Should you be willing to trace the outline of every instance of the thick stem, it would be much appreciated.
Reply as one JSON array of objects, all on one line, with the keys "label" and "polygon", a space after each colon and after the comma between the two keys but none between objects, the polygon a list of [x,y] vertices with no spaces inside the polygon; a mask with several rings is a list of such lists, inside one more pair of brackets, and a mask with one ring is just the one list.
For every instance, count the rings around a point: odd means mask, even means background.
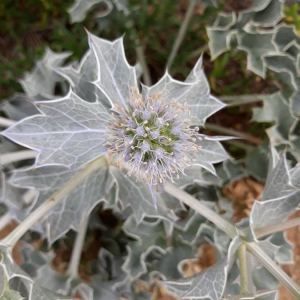
[{"label": "thick stem", "polygon": [[247,255],[245,243],[242,243],[239,248],[238,250],[238,254],[240,273],[240,294],[243,296],[249,295],[248,285],[247,266],[247,259],[246,255]]},{"label": "thick stem", "polygon": [[213,131],[220,132],[220,133],[228,135],[237,137],[243,139],[244,139],[256,145],[260,145],[262,142],[261,140],[249,134],[244,133],[228,128],[214,124],[206,123],[205,126],[205,128]]},{"label": "thick stem", "polygon": [[88,226],[88,223],[89,219],[87,215],[83,215],[80,225],[79,230],[77,234],[72,254],[67,273],[68,273],[71,278],[78,278],[78,273],[80,260],[83,247],[87,230]]},{"label": "thick stem", "polygon": [[99,169],[107,163],[107,159],[103,156],[93,161],[81,170],[62,187],[34,211],[17,227],[7,236],[1,242],[8,245],[13,248],[20,238],[38,221],[54,207],[71,191],[89,175],[95,171]]},{"label": "thick stem", "polygon": [[9,127],[15,124],[16,122],[12,120],[2,117],[0,117],[0,127]]},{"label": "thick stem", "polygon": [[299,218],[295,218],[290,220],[288,220],[282,223],[277,224],[264,227],[263,228],[255,229],[255,232],[256,238],[259,238],[270,234],[288,229],[293,227],[300,226],[300,216]]},{"label": "thick stem", "polygon": [[181,24],[181,26],[179,32],[177,36],[167,63],[167,68],[170,70],[176,56],[178,52],[180,45],[181,45],[187,30],[189,24],[192,17],[194,8],[196,4],[196,0],[190,0],[190,4],[189,5],[183,21]]},{"label": "thick stem", "polygon": [[30,150],[20,150],[22,151],[18,151],[9,153],[2,154],[0,157],[0,165],[4,165],[22,160],[31,159],[35,158],[37,155],[38,154],[34,151]]},{"label": "thick stem", "polygon": [[300,288],[277,264],[261,249],[257,243],[251,242],[253,243],[246,243],[247,250],[255,256],[265,268],[267,268],[272,275],[281,283],[295,296],[297,300],[300,300]]},{"label": "thick stem", "polygon": [[207,219],[213,223],[220,229],[226,233],[229,237],[233,239],[238,233],[236,227],[232,224],[224,219],[218,214],[207,207],[202,203],[201,202],[184,191],[169,183],[168,182],[165,186],[165,191],[179,200],[189,206],[202,215]]}]

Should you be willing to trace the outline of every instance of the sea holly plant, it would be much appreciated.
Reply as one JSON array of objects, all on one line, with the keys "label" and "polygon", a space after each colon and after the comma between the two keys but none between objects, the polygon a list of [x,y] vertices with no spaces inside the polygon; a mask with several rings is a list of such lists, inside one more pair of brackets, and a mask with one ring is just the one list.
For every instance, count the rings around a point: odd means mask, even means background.
[{"label": "sea holly plant", "polygon": [[[137,288],[140,281],[153,283],[156,274],[156,289],[184,299],[261,299],[275,299],[278,283],[284,284],[299,300],[300,287],[282,271],[278,264],[291,261],[290,248],[280,234],[281,229],[296,225],[299,220],[285,221],[297,208],[300,200],[298,178],[299,166],[290,169],[284,153],[279,154],[272,146],[266,185],[261,201],[255,203],[249,219],[237,224],[230,223],[230,212],[220,215],[217,207],[211,203],[200,201],[184,190],[196,184],[210,184],[241,176],[240,167],[229,161],[229,157],[220,142],[231,137],[206,136],[199,133],[199,127],[203,127],[207,118],[224,107],[223,103],[211,95],[200,58],[184,82],[174,80],[168,72],[153,87],[139,84],[137,78],[138,68],[130,66],[126,60],[122,38],[111,42],[89,34],[90,49],[78,68],[53,66],[52,71],[63,76],[72,88],[62,99],[32,101],[37,111],[31,110],[26,117],[14,123],[2,132],[3,136],[22,146],[32,149],[29,153],[15,151],[15,155],[3,155],[1,161],[6,173],[12,173],[7,183],[4,173],[2,186],[4,202],[11,205],[12,198],[6,197],[7,187],[33,192],[33,196],[20,208],[25,216],[19,218],[21,223],[1,241],[0,271],[4,274],[1,278],[1,298],[11,294],[28,299],[42,298],[57,299],[79,293],[82,299],[150,299]],[[49,246],[64,236],[72,229],[77,232],[70,263],[65,274],[58,274],[40,252],[30,251],[20,268],[13,261],[11,255],[12,249],[24,234],[37,223],[40,236],[46,238]],[[95,270],[91,271],[89,281],[80,278],[78,268],[90,217],[92,222],[93,210],[98,204],[104,209],[111,209],[124,221],[122,233],[116,231],[112,233],[106,225],[95,222],[94,226],[102,229],[104,247],[100,250]],[[216,264],[206,270],[182,279],[184,261],[193,255],[196,248],[204,244],[215,245]],[[263,274],[268,278],[273,277],[274,286],[270,288],[248,274]],[[23,159],[30,161],[17,170],[12,165]],[[46,287],[59,292],[63,296],[58,296],[48,291]],[[120,238],[120,244],[112,240],[112,236]],[[202,190],[203,201],[209,198]],[[188,216],[183,220],[179,216],[183,213]],[[33,278],[24,273],[22,265]],[[167,266],[171,260],[175,268]],[[35,158],[34,168],[29,164]],[[222,163],[221,167],[213,164]]]}]

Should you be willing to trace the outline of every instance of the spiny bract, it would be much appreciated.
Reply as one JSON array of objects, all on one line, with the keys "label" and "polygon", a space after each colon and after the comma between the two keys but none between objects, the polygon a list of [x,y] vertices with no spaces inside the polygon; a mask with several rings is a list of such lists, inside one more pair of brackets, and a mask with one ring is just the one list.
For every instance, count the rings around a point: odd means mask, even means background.
[{"label": "spiny bract", "polygon": [[109,127],[111,133],[105,145],[109,146],[109,154],[114,157],[115,164],[122,168],[126,166],[129,175],[134,175],[140,180],[144,180],[153,185],[159,183],[163,183],[167,180],[173,181],[174,176],[179,177],[179,173],[184,173],[184,169],[192,165],[192,155],[202,147],[196,144],[197,139],[201,140],[201,136],[197,136],[198,127],[191,129],[189,120],[190,110],[187,103],[181,104],[172,99],[168,104],[164,100],[164,93],[154,94],[143,99],[142,95],[138,93],[137,89],[133,88],[131,94],[129,107],[127,110],[123,107],[116,105],[114,109],[116,113],[112,113],[113,121]]}]

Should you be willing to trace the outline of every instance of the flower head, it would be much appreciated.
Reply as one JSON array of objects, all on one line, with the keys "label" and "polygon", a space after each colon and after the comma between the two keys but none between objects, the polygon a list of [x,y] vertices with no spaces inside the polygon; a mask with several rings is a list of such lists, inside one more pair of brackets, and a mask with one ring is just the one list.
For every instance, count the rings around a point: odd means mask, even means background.
[{"label": "flower head", "polygon": [[181,104],[172,99],[169,103],[164,101],[165,93],[153,94],[143,99],[142,95],[138,93],[137,89],[133,88],[131,94],[129,107],[126,108],[116,105],[112,114],[113,120],[109,127],[110,135],[105,145],[109,147],[109,154],[113,159],[114,163],[120,167],[126,166],[128,170],[128,175],[134,175],[140,180],[144,180],[152,185],[164,183],[168,180],[172,181],[179,176],[179,172],[184,174],[184,169],[192,165],[192,158],[194,153],[202,148],[195,142],[202,139],[198,133],[199,127],[190,128],[189,116],[190,110],[187,103]]}]

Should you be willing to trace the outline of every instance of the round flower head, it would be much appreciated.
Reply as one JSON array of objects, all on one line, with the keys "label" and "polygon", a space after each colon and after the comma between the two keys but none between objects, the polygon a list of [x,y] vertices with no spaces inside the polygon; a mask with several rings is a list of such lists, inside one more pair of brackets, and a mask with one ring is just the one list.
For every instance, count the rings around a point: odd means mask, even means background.
[{"label": "round flower head", "polygon": [[136,89],[132,89],[130,103],[128,109],[116,105],[112,114],[113,120],[109,127],[110,134],[106,144],[109,148],[108,154],[112,157],[115,164],[121,168],[125,166],[128,171],[128,176],[132,175],[136,176],[138,180],[145,181],[151,185],[162,184],[169,180],[173,182],[174,178],[178,178],[180,173],[184,174],[184,169],[192,165],[192,158],[194,153],[202,148],[195,142],[202,139],[198,133],[199,127],[191,129],[188,117],[190,113],[189,107],[186,103],[183,105],[172,100],[168,104],[164,100],[164,93],[157,94],[153,94],[145,99],[138,93]]}]

